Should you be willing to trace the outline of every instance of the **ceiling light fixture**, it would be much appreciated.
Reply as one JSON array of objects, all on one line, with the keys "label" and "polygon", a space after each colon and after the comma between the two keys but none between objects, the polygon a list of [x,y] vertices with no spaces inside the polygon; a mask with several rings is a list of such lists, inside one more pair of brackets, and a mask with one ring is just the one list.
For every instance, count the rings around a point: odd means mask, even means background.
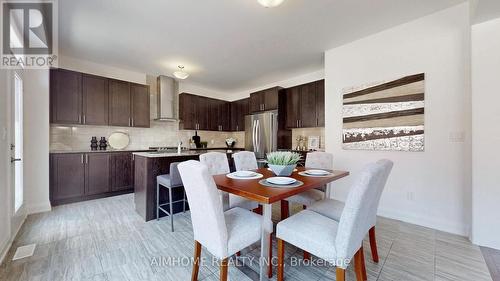
[{"label": "ceiling light fixture", "polygon": [[179,79],[183,80],[189,77],[189,75],[188,73],[184,71],[184,66],[182,65],[180,65],[178,66],[179,70],[173,73],[174,76]]},{"label": "ceiling light fixture", "polygon": [[259,3],[263,6],[267,8],[274,7],[278,6],[283,3],[284,0],[258,0]]}]

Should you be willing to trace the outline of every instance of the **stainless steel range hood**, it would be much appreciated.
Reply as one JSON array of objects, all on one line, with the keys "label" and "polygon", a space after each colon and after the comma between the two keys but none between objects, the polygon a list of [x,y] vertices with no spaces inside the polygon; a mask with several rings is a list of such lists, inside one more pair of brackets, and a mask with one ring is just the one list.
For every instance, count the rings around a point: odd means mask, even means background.
[{"label": "stainless steel range hood", "polygon": [[178,109],[178,82],[174,79],[170,77],[161,75],[157,79],[157,89],[158,93],[157,98],[157,118],[154,120],[161,121],[174,122],[178,121],[177,113]]}]

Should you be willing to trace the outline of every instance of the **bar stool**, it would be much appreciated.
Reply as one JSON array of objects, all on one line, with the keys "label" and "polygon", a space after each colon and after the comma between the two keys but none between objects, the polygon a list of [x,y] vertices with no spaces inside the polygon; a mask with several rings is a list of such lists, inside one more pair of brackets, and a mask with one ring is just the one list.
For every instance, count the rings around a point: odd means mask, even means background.
[{"label": "bar stool", "polygon": [[[172,191],[175,188],[183,187],[182,181],[179,173],[178,166],[179,163],[170,163],[170,174],[166,174],[157,176],[157,203],[156,216],[159,221],[160,210],[165,213],[170,217],[171,231],[174,232],[173,215],[173,204],[183,202],[183,213],[186,209],[186,194],[184,189],[183,192],[183,199],[174,201],[173,202]],[[160,204],[159,192],[162,187],[168,189],[168,202]],[[167,205],[169,205],[169,210],[162,208]]]}]

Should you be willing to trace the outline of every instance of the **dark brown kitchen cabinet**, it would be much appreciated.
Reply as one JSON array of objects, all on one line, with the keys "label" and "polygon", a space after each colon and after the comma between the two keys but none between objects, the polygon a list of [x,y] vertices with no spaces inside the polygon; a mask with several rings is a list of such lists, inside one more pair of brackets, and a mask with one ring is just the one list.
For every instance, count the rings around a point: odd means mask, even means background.
[{"label": "dark brown kitchen cabinet", "polygon": [[85,181],[85,195],[93,195],[105,193],[111,191],[110,164],[110,154],[106,153],[92,153],[88,154],[85,154],[85,165],[86,169],[85,174],[86,174]]},{"label": "dark brown kitchen cabinet", "polygon": [[245,129],[245,116],[249,114],[249,98],[244,99],[231,102],[231,130],[234,131],[244,131]]},{"label": "dark brown kitchen cabinet", "polygon": [[317,127],[324,126],[324,80],[313,82],[289,88],[286,91],[286,128],[296,128]]},{"label": "dark brown kitchen cabinet", "polygon": [[85,154],[56,154],[51,156],[50,167],[51,171],[50,176],[50,200],[54,203],[63,200],[83,196],[85,193]]},{"label": "dark brown kitchen cabinet", "polygon": [[149,86],[131,83],[130,88],[131,98],[132,112],[131,123],[132,127],[146,127],[146,128],[150,127],[150,105]]},{"label": "dark brown kitchen cabinet", "polygon": [[218,120],[219,116],[222,116],[220,112],[224,107],[220,100],[194,95],[186,93],[179,94],[179,104],[180,128],[186,130],[199,130],[220,131],[220,120]]},{"label": "dark brown kitchen cabinet", "polygon": [[50,69],[50,100],[51,122],[58,124],[82,124],[82,73],[60,69]]},{"label": "dark brown kitchen cabinet", "polygon": [[207,99],[210,106],[209,113],[209,130],[214,131],[230,131],[230,103],[226,101],[214,99]]},{"label": "dark brown kitchen cabinet", "polygon": [[250,112],[254,113],[264,111],[274,110],[278,109],[279,91],[283,88],[279,87],[275,87],[268,89],[264,90],[254,93],[250,94]]},{"label": "dark brown kitchen cabinet", "polygon": [[130,83],[123,81],[113,80],[109,80],[109,125],[114,126],[131,126],[131,104]]},{"label": "dark brown kitchen cabinet", "polygon": [[116,152],[111,155],[111,187],[112,191],[116,191],[125,190],[133,188],[134,175],[133,154],[128,152],[120,153]]},{"label": "dark brown kitchen cabinet", "polygon": [[102,77],[91,75],[83,74],[82,79],[83,103],[83,113],[82,124],[89,125],[108,125],[108,79]]}]

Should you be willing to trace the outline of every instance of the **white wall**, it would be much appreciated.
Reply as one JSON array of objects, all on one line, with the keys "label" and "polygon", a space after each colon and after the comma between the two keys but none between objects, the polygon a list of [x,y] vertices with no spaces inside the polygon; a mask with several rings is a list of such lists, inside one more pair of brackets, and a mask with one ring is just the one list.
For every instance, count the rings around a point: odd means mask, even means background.
[{"label": "white wall", "polygon": [[[383,195],[379,211],[380,215],[459,234],[467,234],[470,220],[470,125],[469,105],[470,95],[470,29],[468,4],[463,4],[327,51],[325,59],[326,98],[326,150],[335,154],[335,165],[337,169],[344,169],[352,172],[352,176],[335,184],[334,197],[344,200],[348,192],[351,181],[366,163],[383,158],[394,160],[395,165]],[[343,150],[341,146],[342,138],[342,88],[397,78],[422,72],[426,74],[425,152],[418,153],[402,152],[359,151]]]},{"label": "white wall", "polygon": [[472,28],[472,122],[473,135],[472,139],[473,147],[473,191],[472,214],[472,241],[480,245],[500,249],[500,184],[498,175],[500,167],[500,100],[498,83],[500,76],[500,18],[499,19],[475,25]]},{"label": "white wall", "polygon": [[1,68],[0,73],[0,146],[0,263],[2,259],[10,240],[10,214],[9,210],[10,206],[10,197],[9,188],[7,184],[7,163],[9,155],[7,154],[8,150],[7,129],[7,113],[8,109],[7,100],[8,91],[7,84],[7,71]]}]

